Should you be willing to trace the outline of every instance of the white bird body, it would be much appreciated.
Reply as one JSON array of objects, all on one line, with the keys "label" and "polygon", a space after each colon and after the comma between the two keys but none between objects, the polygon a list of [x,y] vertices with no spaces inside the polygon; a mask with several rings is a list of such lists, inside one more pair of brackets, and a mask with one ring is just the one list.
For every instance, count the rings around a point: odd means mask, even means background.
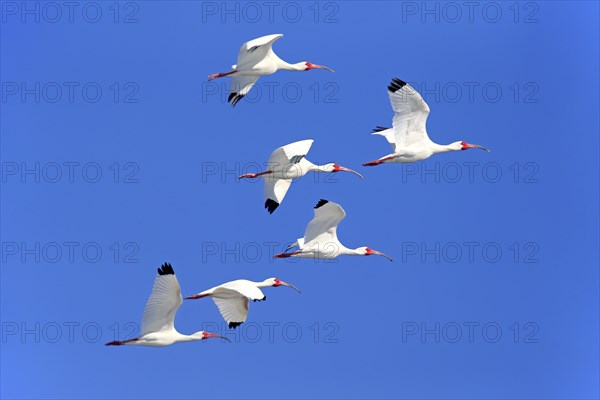
[{"label": "white bird body", "polygon": [[354,173],[362,179],[362,175],[355,171],[341,166],[336,163],[330,163],[322,165],[316,165],[306,159],[306,155],[309,151],[313,143],[313,140],[302,140],[281,147],[272,152],[269,158],[266,171],[258,173],[245,174],[239,177],[240,179],[247,178],[261,178],[265,179],[264,190],[265,207],[269,213],[273,213],[282,202],[293,180],[301,177],[310,172],[338,172],[342,171]]},{"label": "white bird body", "polygon": [[310,162],[305,158],[309,151],[314,141],[309,139],[296,142],[280,147],[273,151],[269,158],[267,169],[270,173],[261,176],[266,179],[292,179],[299,178],[311,171],[318,170],[319,167]]},{"label": "white bird body", "polygon": [[155,280],[151,294],[146,304],[142,318],[141,331],[141,337],[122,341],[114,341],[105,344],[108,345],[129,345],[138,346],[161,347],[168,346],[180,342],[187,342],[200,340],[221,336],[203,331],[197,332],[191,335],[183,335],[176,330],[174,324],[174,319],[177,312],[182,303],[180,287],[171,265],[165,262],[158,270],[158,275]]},{"label": "white bird body", "polygon": [[303,242],[303,238],[299,238],[296,246],[291,245],[288,249],[295,247],[299,248],[300,252],[291,256],[293,257],[301,258],[324,259],[328,259],[326,260],[334,259],[341,255],[365,255],[365,248],[350,249],[346,247],[338,241],[333,241],[328,238],[323,237],[301,245],[299,244]]},{"label": "white bird body", "polygon": [[217,306],[223,318],[228,324],[229,328],[235,328],[246,321],[249,308],[249,300],[258,301],[266,300],[266,297],[260,289],[266,287],[286,286],[291,287],[300,292],[295,286],[275,278],[270,278],[260,282],[256,282],[243,279],[228,282],[191,296],[185,298],[188,299],[197,299],[205,297],[211,297]]},{"label": "white bird body", "polygon": [[214,79],[227,76],[232,76],[232,81],[230,87],[228,100],[235,106],[250,90],[260,77],[270,75],[280,70],[297,71],[304,71],[312,69],[324,69],[334,72],[327,67],[311,63],[307,61],[291,64],[284,61],[275,54],[272,48],[274,42],[284,36],[281,34],[273,34],[251,40],[243,44],[238,53],[237,64],[233,65],[231,70],[227,72],[213,74],[209,75],[209,79]]},{"label": "white bird body", "polygon": [[365,166],[372,166],[384,163],[410,163],[427,159],[435,154],[453,151],[466,150],[472,148],[478,148],[489,152],[489,150],[481,146],[461,141],[454,142],[447,145],[440,145],[430,140],[426,131],[426,122],[430,109],[419,93],[404,81],[394,78],[388,87],[388,93],[394,113],[392,128],[377,127],[372,134],[383,136],[391,145],[392,153],[373,161],[363,164]]},{"label": "white bird body", "polygon": [[272,168],[268,168],[272,171],[271,174],[262,176],[265,179],[296,179],[301,177],[305,175],[310,172],[332,172],[332,169],[328,169],[326,166],[322,166],[316,165],[309,161],[305,157],[298,162],[294,164],[289,163],[288,165],[279,166],[275,166]]},{"label": "white bird body", "polygon": [[[341,255],[366,256],[375,254],[383,256],[392,261],[392,259],[383,253],[376,251],[368,247],[359,247],[355,249],[347,248],[341,243],[337,237],[337,227],[346,215],[342,207],[338,204],[321,199],[314,208],[314,217],[307,226],[303,238],[299,238],[296,242],[289,246],[284,253],[276,254],[274,258],[282,258],[293,257],[304,258],[333,259]],[[297,246],[299,250],[291,252],[286,252]]]},{"label": "white bird body", "polygon": [[153,332],[142,336],[136,340],[128,341],[123,341],[122,344],[127,345],[153,347],[164,347],[180,342],[189,342],[204,339],[203,332],[196,333],[191,335],[184,335],[178,332],[174,329],[167,331]]}]

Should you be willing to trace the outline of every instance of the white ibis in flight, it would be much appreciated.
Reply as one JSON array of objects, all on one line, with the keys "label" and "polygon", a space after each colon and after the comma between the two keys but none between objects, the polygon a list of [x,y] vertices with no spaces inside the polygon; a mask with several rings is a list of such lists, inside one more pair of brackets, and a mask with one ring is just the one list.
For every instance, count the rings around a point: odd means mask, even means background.
[{"label": "white ibis in flight", "polygon": [[330,68],[305,61],[293,64],[289,64],[278,57],[272,49],[272,44],[283,36],[283,34],[273,34],[251,40],[243,44],[239,51],[236,65],[233,65],[231,70],[226,72],[212,74],[207,78],[210,80],[222,77],[229,76],[232,78],[230,86],[228,101],[234,106],[245,96],[260,77],[270,75],[280,70],[297,71],[305,71],[313,69],[324,69],[334,73]]},{"label": "white ibis in flight", "polygon": [[[364,256],[375,255],[380,255],[392,261],[390,257],[380,252],[367,247],[361,247],[354,249],[347,248],[337,239],[337,226],[342,221],[346,214],[342,207],[338,204],[321,199],[314,208],[314,217],[309,223],[305,231],[304,237],[300,238],[286,249],[284,253],[276,254],[274,258],[298,257],[305,258],[332,259],[342,255]],[[297,246],[299,250],[287,252]]]},{"label": "white ibis in flight", "polygon": [[297,290],[300,294],[300,290],[293,285],[282,281],[276,278],[270,278],[260,282],[255,282],[247,280],[237,280],[226,283],[185,298],[188,299],[197,299],[207,297],[211,297],[215,303],[224,319],[228,324],[229,328],[235,328],[245,322],[247,317],[249,305],[249,300],[258,301],[267,300],[260,288],[271,287],[286,286]]},{"label": "white ibis in flight", "polygon": [[108,346],[131,345],[142,346],[159,347],[168,346],[180,342],[187,342],[219,337],[229,341],[228,339],[219,335],[203,331],[197,332],[191,335],[184,335],[176,331],[174,324],[175,315],[182,303],[182,299],[179,284],[172,267],[169,263],[164,263],[158,270],[158,275],[155,280],[151,294],[146,304],[142,318],[141,331],[141,337],[120,341],[113,341],[105,344]]},{"label": "white ibis in flight", "polygon": [[435,154],[440,153],[478,148],[490,152],[487,148],[475,144],[471,144],[464,141],[459,141],[446,145],[437,144],[430,140],[426,131],[426,120],[430,111],[429,107],[419,94],[408,84],[400,79],[394,78],[388,87],[388,93],[394,113],[392,128],[377,127],[373,130],[373,134],[384,136],[391,145],[392,153],[376,160],[365,163],[364,166],[373,166],[385,163],[409,163],[426,159]]},{"label": "white ibis in flight", "polygon": [[314,140],[303,140],[286,145],[275,150],[269,158],[268,163],[267,170],[263,172],[243,174],[238,179],[251,178],[257,178],[262,177],[265,181],[264,189],[265,207],[271,215],[278,208],[292,183],[292,179],[299,178],[305,175],[309,172],[338,172],[343,171],[355,174],[362,179],[363,177],[357,172],[348,168],[343,167],[336,163],[330,163],[322,165],[316,165],[312,163],[305,158]]}]

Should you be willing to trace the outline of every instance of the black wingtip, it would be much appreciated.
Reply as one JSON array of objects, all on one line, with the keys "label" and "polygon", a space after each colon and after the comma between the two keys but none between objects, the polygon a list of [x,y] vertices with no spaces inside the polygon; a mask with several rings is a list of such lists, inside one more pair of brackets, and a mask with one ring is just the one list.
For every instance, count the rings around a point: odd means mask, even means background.
[{"label": "black wingtip", "polygon": [[175,274],[173,268],[170,263],[165,263],[159,268],[158,269],[158,274],[161,275],[173,275]]},{"label": "black wingtip", "polygon": [[322,199],[316,204],[317,205],[313,208],[316,209],[317,209],[326,204],[330,201]]},{"label": "black wingtip", "polygon": [[393,78],[391,83],[388,86],[388,90],[392,92],[397,92],[395,91],[399,90],[404,87],[407,83],[397,78]]},{"label": "black wingtip", "polygon": [[229,328],[231,328],[235,329],[243,323],[244,322],[230,322],[228,325]]},{"label": "black wingtip", "polygon": [[228,102],[231,102],[232,107],[233,107],[246,95],[240,95],[240,94],[236,92],[233,92],[229,94],[228,98]]},{"label": "black wingtip", "polygon": [[391,128],[385,127],[377,126],[371,131],[374,133],[382,131],[389,129]]},{"label": "black wingtip", "polygon": [[269,213],[270,214],[271,214],[278,208],[280,204],[277,202],[271,199],[267,199],[265,202],[265,207]]}]

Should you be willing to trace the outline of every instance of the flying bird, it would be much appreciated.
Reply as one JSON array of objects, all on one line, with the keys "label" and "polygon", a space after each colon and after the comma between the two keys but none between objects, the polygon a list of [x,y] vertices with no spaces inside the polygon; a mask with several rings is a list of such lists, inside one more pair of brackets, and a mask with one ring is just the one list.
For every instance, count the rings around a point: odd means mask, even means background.
[{"label": "flying bird", "polygon": [[336,163],[330,163],[323,165],[316,165],[312,163],[305,158],[314,140],[302,140],[279,148],[274,151],[269,158],[268,163],[267,170],[263,172],[243,174],[238,179],[251,178],[257,178],[262,177],[265,181],[264,189],[265,207],[271,215],[278,208],[286,194],[291,184],[293,179],[302,177],[309,172],[338,172],[343,171],[355,174],[362,179],[363,177],[357,172],[348,168],[343,167]]},{"label": "flying bird", "polygon": [[300,294],[300,290],[293,285],[282,281],[276,278],[270,278],[260,282],[255,282],[247,280],[237,280],[226,283],[185,298],[188,299],[197,299],[205,297],[211,297],[217,306],[223,318],[228,324],[229,328],[235,328],[245,322],[248,314],[249,300],[258,301],[267,300],[260,288],[269,287],[287,286],[297,290]]},{"label": "flying bird", "polygon": [[245,96],[260,77],[270,75],[280,70],[299,71],[305,71],[313,69],[324,69],[334,73],[333,70],[325,66],[319,65],[306,61],[293,64],[289,64],[278,57],[272,49],[273,43],[282,37],[282,34],[273,34],[251,40],[243,44],[238,53],[237,64],[232,66],[232,70],[225,72],[212,74],[208,76],[209,80],[227,76],[232,78],[229,91],[228,101],[234,106]]},{"label": "flying bird", "polygon": [[489,152],[490,150],[481,146],[463,141],[459,141],[446,145],[442,145],[432,142],[426,133],[426,122],[430,109],[419,93],[404,81],[394,78],[388,87],[388,93],[394,113],[392,128],[376,127],[372,134],[384,136],[391,145],[392,153],[379,159],[365,163],[364,166],[373,166],[385,163],[409,163],[426,159],[435,154],[440,153],[478,148]]},{"label": "flying bird", "polygon": [[[347,248],[337,239],[337,227],[346,215],[342,207],[338,204],[321,199],[314,208],[314,217],[310,222],[307,227],[303,238],[300,238],[286,249],[284,253],[277,254],[273,258],[284,258],[293,257],[327,259],[332,259],[342,255],[366,256],[373,255],[380,255],[392,261],[390,257],[380,252],[367,247],[361,247],[354,249]],[[288,252],[291,248],[299,247],[299,250]]]},{"label": "flying bird", "polygon": [[182,299],[179,284],[171,264],[165,262],[158,270],[158,275],[155,280],[151,294],[146,304],[142,318],[141,331],[141,337],[120,341],[113,341],[105,344],[108,346],[132,345],[141,346],[160,347],[167,346],[180,342],[185,342],[196,341],[211,338],[222,338],[229,341],[228,339],[219,335],[204,331],[200,331],[190,335],[184,335],[177,332],[174,326],[174,321],[175,315],[182,303]]}]

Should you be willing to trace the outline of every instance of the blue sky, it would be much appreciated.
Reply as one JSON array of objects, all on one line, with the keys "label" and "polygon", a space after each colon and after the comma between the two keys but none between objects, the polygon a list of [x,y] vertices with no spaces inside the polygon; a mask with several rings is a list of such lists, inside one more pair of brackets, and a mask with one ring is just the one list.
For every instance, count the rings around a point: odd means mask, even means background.
[{"label": "blue sky", "polygon": [[[479,3],[471,9],[462,3],[382,2],[275,2],[272,9],[261,2],[95,2],[74,4],[2,2],[1,49],[1,214],[2,226],[0,395],[4,398],[593,398],[599,397],[598,117],[598,4],[594,2]],[[251,305],[248,323],[230,335],[234,344],[215,340],[162,348],[106,348],[104,342],[134,335],[158,265],[171,262],[186,295],[238,278],[260,280],[274,276],[302,288],[302,296],[286,288],[265,288],[268,301]],[[368,134],[375,125],[390,126],[392,114],[385,88],[393,76],[413,83],[431,107],[427,132],[439,144],[462,140],[492,148],[492,154],[474,150],[436,156],[422,163],[364,168],[361,164],[390,152],[385,140]],[[263,209],[262,184],[236,181],[236,176],[256,169],[277,146],[308,138],[316,140],[307,158],[316,163],[336,162],[365,174],[364,182],[350,174],[307,176],[293,184],[280,208],[271,216]],[[329,66],[337,71],[282,72],[265,78],[233,110],[225,101],[227,81],[207,82],[207,74],[228,70],[244,41],[270,33],[284,33],[274,50],[289,62],[308,61]],[[380,257],[347,257],[331,262],[308,260],[273,260],[270,256],[301,235],[320,197],[341,203],[347,213],[338,234],[348,248],[366,245],[394,257],[393,264]],[[176,322],[179,332],[190,333],[205,328],[227,333],[214,303],[200,300],[181,306]]]}]

